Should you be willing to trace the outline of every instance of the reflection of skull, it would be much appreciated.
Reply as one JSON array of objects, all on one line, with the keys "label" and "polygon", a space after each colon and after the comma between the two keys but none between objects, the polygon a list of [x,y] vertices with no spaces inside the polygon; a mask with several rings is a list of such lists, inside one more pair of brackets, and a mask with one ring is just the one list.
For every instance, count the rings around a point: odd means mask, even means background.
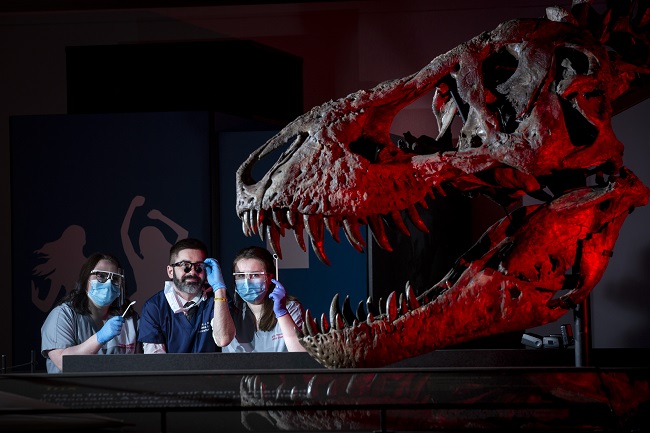
[{"label": "reflection of skull", "polygon": [[[610,13],[600,23],[611,24],[613,31],[594,34],[569,14],[558,8],[548,10],[549,19],[510,21],[437,58],[416,74],[381,84],[370,91],[361,91],[316,108],[297,119],[250,156],[237,172],[238,211],[246,233],[264,230],[279,253],[278,239],[286,227],[294,229],[301,243],[303,227],[308,232],[315,253],[327,263],[323,245],[324,227],[337,239],[341,226],[351,244],[360,251],[365,247],[358,225],[367,223],[379,245],[390,250],[382,218],[391,217],[396,227],[407,233],[401,214],[404,210],[417,227],[425,229],[414,207],[428,196],[435,197],[450,189],[481,192],[506,205],[526,193],[545,200],[556,199],[567,191],[587,185],[585,180],[595,173],[597,184],[607,190],[605,176],[617,174],[622,166],[622,146],[611,129],[612,102],[627,90],[635,73],[620,60],[626,56],[615,50],[647,42],[637,37],[634,44],[623,45],[618,38],[606,38],[625,27],[630,35],[630,21]],[[436,140],[406,134],[404,142],[392,143],[389,131],[393,119],[400,110],[428,93],[433,93],[433,110],[440,131]],[[617,201],[623,208],[610,209],[611,219],[598,215],[584,225],[590,230],[601,230],[630,207],[645,204],[647,191],[635,182],[623,182],[635,191],[630,202]],[[493,268],[503,276],[526,275],[528,280],[549,256],[517,261],[518,269]],[[255,161],[290,143],[270,170],[257,183],[251,176]],[[553,272],[554,281],[526,281],[553,293],[564,285],[566,267]],[[419,353],[469,338],[475,330],[467,329],[465,335],[455,335],[442,342],[425,343]],[[568,253],[559,262],[574,263],[583,232],[564,246]],[[371,365],[389,360],[365,362],[356,351],[355,360],[331,361],[331,365]],[[463,123],[457,143],[452,144],[450,124],[458,115]],[[489,334],[516,328],[505,322],[491,327]],[[531,319],[547,321],[562,314],[529,314]],[[527,236],[536,237],[534,227],[526,227],[526,216],[520,226]],[[548,299],[526,300],[542,308]],[[591,285],[579,291],[584,297],[597,281],[589,280]],[[617,234],[617,229],[607,235],[612,247]],[[575,206],[599,206],[595,201],[585,201]],[[601,277],[606,262],[592,274]],[[580,2],[574,10],[584,12],[586,4]],[[517,326],[534,326],[541,323],[521,323]],[[500,244],[491,238],[491,248]],[[504,289],[501,281],[493,289]],[[573,196],[580,202],[585,195]],[[477,280],[464,282],[476,286]]]}]

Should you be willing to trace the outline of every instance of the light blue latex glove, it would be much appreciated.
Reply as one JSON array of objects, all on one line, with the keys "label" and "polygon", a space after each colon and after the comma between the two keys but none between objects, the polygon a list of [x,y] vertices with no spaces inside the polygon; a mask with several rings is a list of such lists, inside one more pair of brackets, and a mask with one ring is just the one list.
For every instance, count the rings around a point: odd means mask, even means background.
[{"label": "light blue latex glove", "polygon": [[122,316],[114,316],[107,321],[104,325],[96,334],[97,341],[102,345],[109,341],[121,333],[121,330],[125,320]]},{"label": "light blue latex glove", "polygon": [[274,302],[273,310],[277,319],[289,313],[288,312],[286,306],[286,291],[284,287],[275,279],[270,280],[275,284],[275,288],[269,296]]},{"label": "light blue latex glove", "polygon": [[215,259],[211,258],[207,258],[203,261],[206,265],[206,275],[208,284],[215,290],[226,287],[220,267],[218,263]]}]

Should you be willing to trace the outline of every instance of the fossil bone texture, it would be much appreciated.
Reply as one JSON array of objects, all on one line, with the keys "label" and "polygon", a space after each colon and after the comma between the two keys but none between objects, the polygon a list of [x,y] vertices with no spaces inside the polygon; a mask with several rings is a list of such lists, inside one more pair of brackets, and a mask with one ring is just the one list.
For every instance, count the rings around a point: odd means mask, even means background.
[{"label": "fossil bone texture", "polygon": [[[246,234],[260,233],[268,237],[279,255],[279,237],[290,227],[303,248],[302,235],[306,230],[317,257],[328,264],[323,245],[325,228],[337,241],[341,229],[352,246],[361,252],[366,247],[359,228],[367,223],[379,247],[390,250],[384,221],[407,233],[402,216],[407,215],[416,227],[426,230],[415,206],[453,191],[486,195],[507,207],[526,194],[542,200],[543,204],[518,209],[493,226],[438,284],[416,297],[408,285],[403,295],[392,293],[378,311],[358,309],[356,316],[341,311],[335,297],[328,319],[323,315],[317,323],[309,311],[301,341],[311,355],[327,367],[366,367],[381,366],[478,337],[537,326],[560,318],[568,308],[581,303],[602,277],[622,223],[633,208],[647,204],[649,191],[623,164],[623,146],[611,130],[612,105],[648,72],[650,12],[633,1],[612,2],[608,11],[599,14],[588,1],[575,1],[570,10],[559,7],[548,8],[545,18],[508,21],[438,57],[416,73],[314,108],[294,121],[249,156],[237,172],[237,211]],[[388,131],[397,112],[425,95],[432,95],[432,109],[440,132],[435,139],[404,134],[404,139],[393,142]],[[270,170],[257,182],[252,176],[253,164],[278,149],[285,149]],[[457,139],[452,137],[452,123],[457,117],[462,123]]]}]

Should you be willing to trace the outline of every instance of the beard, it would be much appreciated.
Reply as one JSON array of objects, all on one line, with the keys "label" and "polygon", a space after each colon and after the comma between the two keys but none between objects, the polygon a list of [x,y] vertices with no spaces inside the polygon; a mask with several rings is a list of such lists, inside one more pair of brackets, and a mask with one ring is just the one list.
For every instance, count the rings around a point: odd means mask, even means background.
[{"label": "beard", "polygon": [[199,277],[191,275],[185,275],[180,278],[174,273],[173,278],[173,282],[177,289],[185,293],[192,295],[197,295],[201,290],[203,284],[203,280]]}]

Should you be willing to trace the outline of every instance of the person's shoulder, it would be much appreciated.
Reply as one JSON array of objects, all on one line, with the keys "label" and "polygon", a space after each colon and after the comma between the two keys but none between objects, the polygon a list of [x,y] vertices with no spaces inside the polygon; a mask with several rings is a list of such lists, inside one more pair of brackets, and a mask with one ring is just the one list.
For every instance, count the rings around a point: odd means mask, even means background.
[{"label": "person's shoulder", "polygon": [[162,301],[166,301],[164,290],[160,290],[152,295],[152,296],[145,301],[144,305],[151,304],[158,304]]},{"label": "person's shoulder", "polygon": [[56,306],[51,310],[46,319],[47,323],[57,322],[59,321],[70,322],[74,321],[77,314],[69,303],[65,302]]},{"label": "person's shoulder", "polygon": [[299,299],[294,297],[291,297],[287,299],[287,305],[292,304],[297,304],[302,305]]},{"label": "person's shoulder", "polygon": [[292,299],[287,300],[287,308],[293,310],[304,310],[304,308],[301,302],[296,298],[292,298]]},{"label": "person's shoulder", "polygon": [[50,315],[65,315],[70,316],[74,314],[74,310],[69,302],[65,302],[56,306],[51,310]]},{"label": "person's shoulder", "polygon": [[169,309],[169,305],[166,297],[164,291],[159,291],[150,297],[143,305],[141,311],[140,318],[145,317],[158,317],[162,314],[168,309]]}]

